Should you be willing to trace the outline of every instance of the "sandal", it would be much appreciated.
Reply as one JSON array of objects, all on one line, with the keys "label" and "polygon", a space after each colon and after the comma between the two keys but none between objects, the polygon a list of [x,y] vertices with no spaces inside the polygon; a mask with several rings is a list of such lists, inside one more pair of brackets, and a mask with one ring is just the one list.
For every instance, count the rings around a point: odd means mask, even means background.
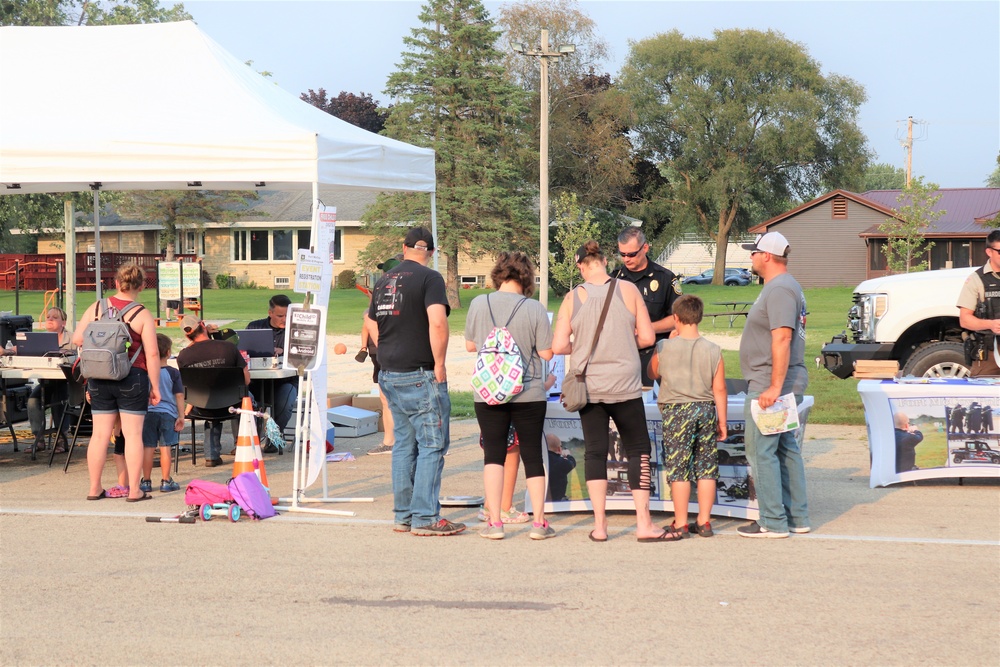
[{"label": "sandal", "polygon": [[692,533],[696,533],[703,537],[712,537],[714,534],[710,521],[706,521],[705,524],[700,525],[695,522],[691,522],[688,527],[689,531]]},{"label": "sandal", "polygon": [[130,488],[126,486],[117,485],[106,490],[107,497],[112,498],[126,498],[129,494]]},{"label": "sandal", "polygon": [[663,542],[683,540],[685,536],[683,532],[675,527],[671,524],[671,525],[664,527],[664,533],[657,537],[639,538],[636,540],[641,543],[648,543]]}]

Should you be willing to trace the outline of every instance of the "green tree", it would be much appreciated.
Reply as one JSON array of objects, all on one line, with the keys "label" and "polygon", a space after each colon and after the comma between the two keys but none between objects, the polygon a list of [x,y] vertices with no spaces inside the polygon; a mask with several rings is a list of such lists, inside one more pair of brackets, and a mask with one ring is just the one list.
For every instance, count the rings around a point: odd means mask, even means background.
[{"label": "green tree", "polygon": [[575,251],[588,240],[598,240],[600,236],[600,229],[591,211],[580,205],[576,193],[564,193],[558,195],[553,203],[554,213],[554,223],[557,227],[554,235],[555,249],[550,255],[549,267],[550,275],[550,285],[557,294],[564,294],[581,281],[575,260]]},{"label": "green tree", "polygon": [[928,253],[935,244],[926,240],[926,234],[936,221],[945,214],[945,210],[935,210],[935,206],[941,197],[936,184],[924,184],[922,177],[911,180],[910,187],[904,189],[896,199],[900,206],[894,207],[896,216],[887,220],[879,226],[879,230],[887,235],[886,244],[883,249],[886,258],[888,270],[893,273],[906,273],[926,270],[929,265]]},{"label": "green tree", "polygon": [[[479,0],[431,0],[423,6],[419,18],[421,25],[403,40],[406,47],[397,70],[389,76],[385,92],[395,100],[383,134],[413,144],[432,148],[436,151],[438,247],[446,263],[445,276],[451,307],[460,306],[458,253],[462,251],[476,258],[510,248],[525,249],[536,248],[538,231],[531,213],[530,195],[512,157],[517,149],[517,131],[525,111],[524,93],[508,81],[500,65],[501,55],[495,47],[499,33]],[[365,231],[383,239],[363,252],[362,259],[367,267],[385,259],[386,246],[398,251],[407,223],[429,224],[429,198],[425,195],[401,194],[381,197],[363,216]]]},{"label": "green tree", "polygon": [[820,66],[803,47],[774,31],[717,30],[712,39],[686,38],[677,30],[634,44],[623,71],[622,87],[632,96],[637,122],[634,130],[640,155],[656,164],[666,183],[657,194],[668,206],[673,225],[698,230],[716,243],[715,282],[722,283],[729,237],[753,224],[751,213],[754,209],[773,215],[786,200],[808,200],[827,186],[855,189],[862,184],[863,169],[869,158],[865,138],[857,123],[858,109],[866,98],[862,86],[843,76],[822,74]]},{"label": "green tree", "polygon": [[902,189],[905,187],[906,173],[904,169],[887,163],[878,163],[869,165],[865,170],[864,177],[864,188],[866,191],[875,190],[891,190]]},{"label": "green tree", "polygon": [[125,195],[117,208],[119,215],[162,225],[160,238],[165,250],[166,261],[172,261],[176,254],[177,228],[190,227],[201,229],[206,222],[231,222],[250,214],[247,209],[249,202],[259,199],[257,193],[252,191],[214,191],[193,190],[189,191],[131,191]]},{"label": "green tree", "polygon": [[379,104],[370,94],[362,92],[358,95],[343,91],[337,97],[329,98],[324,88],[319,88],[318,92],[310,88],[307,93],[300,94],[300,99],[344,121],[373,133],[381,133],[385,125],[385,121],[388,111],[379,108]]},{"label": "green tree", "polygon": [[990,175],[985,182],[986,186],[992,188],[1000,188],[1000,154],[998,154],[997,161],[997,167]]},{"label": "green tree", "polygon": [[[0,0],[0,26],[57,26],[153,23],[192,19],[181,3],[162,8],[157,0],[126,0],[106,1],[82,0]],[[64,201],[72,199],[76,211],[93,210],[93,196],[90,192],[59,195],[37,194],[0,196],[0,236],[12,229],[31,231],[63,228]],[[101,193],[101,199],[105,204],[117,202],[116,195]]]}]

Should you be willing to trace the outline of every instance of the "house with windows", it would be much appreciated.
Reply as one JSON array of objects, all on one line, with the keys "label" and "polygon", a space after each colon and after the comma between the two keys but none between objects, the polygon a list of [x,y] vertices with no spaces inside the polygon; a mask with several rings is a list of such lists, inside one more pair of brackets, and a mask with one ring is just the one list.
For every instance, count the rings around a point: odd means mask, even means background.
[{"label": "house with windows", "polygon": [[[901,190],[877,190],[858,194],[843,190],[835,190],[750,228],[751,234],[777,230],[788,239],[791,249],[791,271],[803,287],[854,286],[867,279],[879,277],[888,273],[884,252],[887,235],[878,228],[888,220],[896,218],[895,210]],[[923,233],[930,246],[924,253],[931,269],[956,268],[982,265],[986,262],[985,238],[998,223],[994,221],[1000,211],[1000,188],[938,189],[939,199],[933,210],[946,212]]]},{"label": "house with windows", "polygon": [[[208,222],[196,228],[178,229],[176,253],[200,257],[210,287],[219,284],[217,276],[226,276],[222,283],[237,284],[254,283],[258,286],[277,289],[291,288],[294,281],[295,250],[310,246],[312,208],[310,191],[260,191],[258,200],[252,202],[249,214],[234,222]],[[372,238],[361,230],[361,217],[367,207],[375,201],[378,192],[357,190],[326,190],[320,188],[320,200],[338,210],[334,246],[334,277],[346,270],[356,270],[358,282],[364,283],[368,278],[358,267],[358,257]],[[160,240],[160,225],[122,219],[114,212],[101,217],[101,253],[129,253],[162,254],[165,249]],[[492,257],[475,260],[463,255],[460,259],[461,284],[471,286],[486,286],[493,264]],[[63,232],[41,233],[38,238],[38,254],[63,254],[65,245]],[[78,252],[94,252],[94,232],[91,224],[79,224],[76,230]]]}]

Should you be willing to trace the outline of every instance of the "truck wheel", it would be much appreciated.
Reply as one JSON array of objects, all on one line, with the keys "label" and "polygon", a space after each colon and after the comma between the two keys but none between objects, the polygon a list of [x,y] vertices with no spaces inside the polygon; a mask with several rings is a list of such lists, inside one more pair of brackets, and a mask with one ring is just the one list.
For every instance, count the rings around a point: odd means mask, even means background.
[{"label": "truck wheel", "polygon": [[923,345],[913,352],[903,367],[903,374],[919,377],[937,377],[960,378],[969,376],[969,369],[965,364],[965,359],[962,345],[958,343],[937,341]]}]

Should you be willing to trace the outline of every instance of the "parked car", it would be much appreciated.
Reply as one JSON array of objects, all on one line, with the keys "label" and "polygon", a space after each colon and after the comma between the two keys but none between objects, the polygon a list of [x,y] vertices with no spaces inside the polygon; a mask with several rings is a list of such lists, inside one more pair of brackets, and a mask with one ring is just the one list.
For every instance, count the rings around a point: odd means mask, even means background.
[{"label": "parked car", "polygon": [[[752,277],[749,271],[745,269],[735,268],[726,268],[725,272],[724,285],[731,286],[745,286],[751,283]],[[714,269],[709,269],[697,275],[688,277],[682,280],[682,284],[691,284],[702,285],[711,284],[714,276]]]}]

